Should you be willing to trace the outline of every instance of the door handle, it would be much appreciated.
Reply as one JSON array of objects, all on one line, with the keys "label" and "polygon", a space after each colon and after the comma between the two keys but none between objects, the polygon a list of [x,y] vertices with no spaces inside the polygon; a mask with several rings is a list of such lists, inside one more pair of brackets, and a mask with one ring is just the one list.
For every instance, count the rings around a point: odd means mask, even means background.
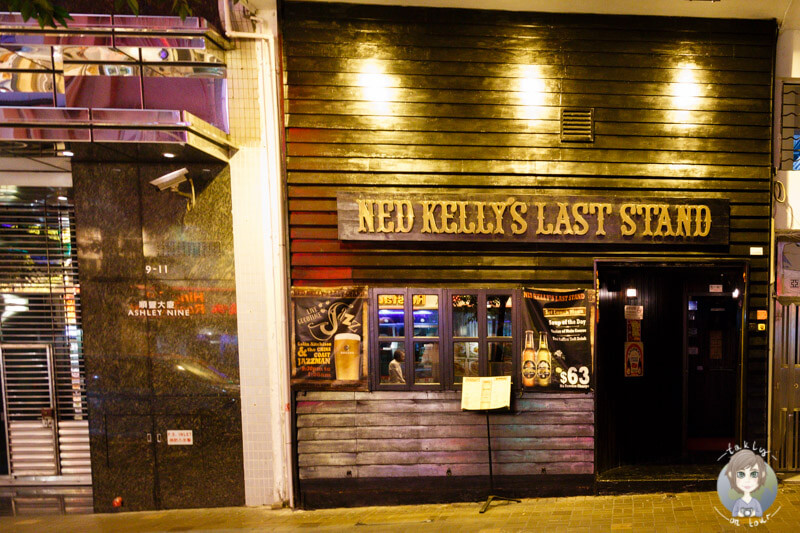
[{"label": "door handle", "polygon": [[156,434],[157,442],[160,443],[162,442],[162,439],[160,433],[158,433]]},{"label": "door handle", "polygon": [[152,435],[149,431],[148,433],[146,433],[147,442],[150,443],[152,442]]}]

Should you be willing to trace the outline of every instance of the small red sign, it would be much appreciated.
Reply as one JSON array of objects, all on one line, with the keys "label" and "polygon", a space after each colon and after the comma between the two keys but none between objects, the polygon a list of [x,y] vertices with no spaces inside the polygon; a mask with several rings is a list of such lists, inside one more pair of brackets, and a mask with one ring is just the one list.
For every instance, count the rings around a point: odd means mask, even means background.
[{"label": "small red sign", "polygon": [[643,346],[641,342],[625,342],[625,377],[639,377],[643,376]]},{"label": "small red sign", "polygon": [[167,445],[193,445],[193,430],[167,430]]}]

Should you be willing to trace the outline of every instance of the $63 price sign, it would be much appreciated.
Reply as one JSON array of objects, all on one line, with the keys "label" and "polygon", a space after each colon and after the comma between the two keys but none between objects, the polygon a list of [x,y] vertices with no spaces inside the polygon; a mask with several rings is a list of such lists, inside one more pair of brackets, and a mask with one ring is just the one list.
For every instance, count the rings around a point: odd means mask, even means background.
[{"label": "$63 price sign", "polygon": [[584,386],[589,384],[590,378],[589,370],[587,366],[581,366],[578,368],[574,367],[570,367],[565,371],[560,373],[560,382],[564,385],[577,385],[579,384]]}]

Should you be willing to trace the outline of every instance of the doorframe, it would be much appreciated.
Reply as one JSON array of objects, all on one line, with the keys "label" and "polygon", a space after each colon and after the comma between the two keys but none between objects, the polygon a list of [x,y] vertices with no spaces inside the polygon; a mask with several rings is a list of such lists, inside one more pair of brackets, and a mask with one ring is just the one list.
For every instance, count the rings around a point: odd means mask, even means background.
[{"label": "doorframe", "polygon": [[[747,336],[747,312],[749,304],[750,269],[750,259],[714,258],[678,258],[672,261],[661,258],[631,257],[627,258],[613,257],[595,257],[593,261],[593,287],[596,292],[595,301],[596,311],[595,320],[599,319],[600,289],[598,273],[599,268],[617,266],[623,268],[640,267],[659,268],[723,268],[740,267],[744,273],[744,287],[742,296],[741,325],[739,339],[739,351],[737,375],[738,384],[736,388],[737,398],[736,404],[735,439],[740,442],[743,434],[743,419],[745,376],[744,367]],[[595,323],[593,330],[592,371],[595,377],[594,404],[595,419],[594,428],[594,476],[599,476],[598,463],[598,432],[597,415],[599,407],[598,402],[598,389],[602,387],[597,380],[597,357],[599,330],[599,324]],[[686,309],[683,309],[683,366],[685,371],[687,365],[686,340]],[[685,448],[686,429],[684,428],[684,446]],[[684,381],[688,374],[684,371]],[[686,395],[686,386],[682,396]],[[685,290],[682,298],[686,299]],[[684,408],[687,401],[684,397]],[[685,419],[682,425],[686,426]]]}]

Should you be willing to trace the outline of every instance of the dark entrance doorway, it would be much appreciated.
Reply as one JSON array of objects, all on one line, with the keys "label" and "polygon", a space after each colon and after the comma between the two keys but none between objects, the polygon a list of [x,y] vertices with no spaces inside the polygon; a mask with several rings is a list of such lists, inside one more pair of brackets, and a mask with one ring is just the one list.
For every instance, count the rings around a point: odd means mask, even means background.
[{"label": "dark entrance doorway", "polygon": [[[597,396],[597,468],[599,473],[622,466],[636,467],[661,465],[712,464],[729,442],[736,442],[742,335],[742,310],[745,297],[746,266],[680,265],[676,266],[598,262],[597,271],[599,286],[596,358]],[[625,349],[631,335],[625,306],[641,306],[640,334],[643,351],[641,376],[627,377]],[[629,319],[636,312],[636,308],[629,308]],[[636,289],[635,297],[628,293],[628,289]]]}]

